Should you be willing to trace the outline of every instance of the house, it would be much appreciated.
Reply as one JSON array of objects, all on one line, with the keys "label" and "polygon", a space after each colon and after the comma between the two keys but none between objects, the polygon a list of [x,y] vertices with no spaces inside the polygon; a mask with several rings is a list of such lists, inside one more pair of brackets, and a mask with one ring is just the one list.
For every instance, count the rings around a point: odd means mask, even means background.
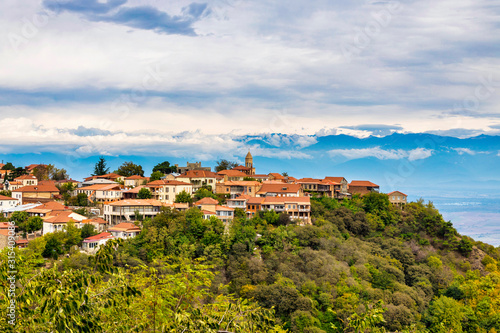
[{"label": "house", "polygon": [[126,239],[135,237],[141,232],[141,228],[133,223],[123,222],[125,223],[120,223],[108,229],[108,233],[109,231],[114,237],[119,238]]},{"label": "house", "polygon": [[321,196],[327,196],[332,198],[337,197],[336,193],[340,193],[341,185],[342,184],[331,181],[322,179],[306,178],[302,178],[296,182],[301,185],[304,192],[311,194],[315,194]]},{"label": "house", "polygon": [[138,197],[139,191],[143,188],[147,188],[149,191],[150,189],[144,185],[139,185],[139,186],[123,191],[123,199],[138,199]]},{"label": "house", "polygon": [[193,163],[187,162],[187,163],[186,167],[179,167],[178,164],[175,164],[176,169],[177,167],[177,172],[181,174],[187,172],[187,171],[196,170],[207,171],[211,171],[211,168],[209,167],[203,167],[201,164],[201,162],[197,162]]},{"label": "house", "polygon": [[18,181],[7,181],[5,184],[7,190],[14,191],[24,186],[22,182]]},{"label": "house", "polygon": [[285,181],[285,177],[282,175],[278,173],[269,173],[268,178],[270,180],[275,180],[284,182]]},{"label": "house", "polygon": [[90,254],[94,254],[95,253],[99,250],[100,246],[104,245],[110,240],[115,238],[111,233],[107,232],[103,232],[101,233],[84,239],[82,243],[82,250]]},{"label": "house", "polygon": [[373,192],[379,192],[379,185],[373,183],[369,181],[365,181],[353,180],[349,185],[348,192],[353,195],[356,194],[364,195]]},{"label": "house", "polygon": [[229,181],[225,182],[216,184],[216,194],[226,194],[230,195],[230,198],[235,198],[243,194],[248,195],[255,198],[257,192],[259,191],[262,186],[261,182],[255,181]]},{"label": "house", "polygon": [[14,182],[21,182],[22,184],[22,186],[37,185],[38,185],[38,179],[33,175],[24,175],[14,178]]},{"label": "house", "polygon": [[337,183],[341,184],[340,189],[340,193],[347,194],[348,192],[349,183],[348,182],[345,177],[325,177],[325,180],[331,181]]},{"label": "house", "polygon": [[86,181],[88,181],[98,179],[103,179],[110,180],[116,182],[124,182],[125,177],[115,173],[110,173],[108,174],[96,176],[91,176],[83,179]]},{"label": "house", "polygon": [[12,197],[19,200],[22,204],[27,203],[52,201],[55,198],[59,196],[59,190],[57,187],[50,185],[34,185],[30,186],[24,186],[13,191],[12,192]]},{"label": "house", "polygon": [[43,220],[43,233],[44,235],[48,233],[65,230],[66,227],[69,222],[74,222],[76,227],[79,228],[81,227],[80,222],[88,218],[84,216],[70,211],[58,211],[60,212],[55,212],[42,218]]},{"label": "house", "polygon": [[291,220],[299,221],[299,224],[311,224],[311,208],[310,197],[293,197],[277,196],[275,197],[261,197],[251,198],[247,200],[247,216],[252,217],[258,214],[259,211],[273,210],[278,213],[287,213]]},{"label": "house", "polygon": [[265,181],[269,180],[269,175],[267,174],[254,174],[249,177],[251,177],[258,181]]},{"label": "house", "polygon": [[395,191],[388,193],[389,201],[393,204],[397,206],[405,206],[403,205],[407,204],[407,195],[399,191]]},{"label": "house", "polygon": [[257,193],[257,196],[262,197],[302,197],[304,194],[302,188],[300,184],[275,183],[264,183]]},{"label": "house", "polygon": [[124,186],[128,188],[133,188],[144,184],[148,182],[149,182],[149,177],[145,177],[137,175],[133,175],[124,179]]},{"label": "house", "polygon": [[104,203],[104,219],[109,224],[116,224],[125,221],[134,221],[136,213],[137,212],[145,218],[150,217],[151,218],[155,216],[161,211],[161,207],[166,206],[166,205],[157,200],[151,199],[130,199],[126,200],[122,200]]},{"label": "house", "polygon": [[204,186],[209,186],[214,192],[218,179],[221,180],[224,178],[211,171],[201,170],[190,170],[183,173],[175,179],[179,181],[193,184],[192,193],[194,193]]},{"label": "house", "polygon": [[224,222],[228,222],[234,218],[234,210],[235,209],[219,205],[219,203],[216,199],[206,197],[202,199],[195,203],[194,202],[194,206],[199,208],[203,213],[205,218],[210,218],[210,216],[215,216],[219,219]]},{"label": "house", "polygon": [[0,196],[0,213],[8,209],[18,206],[20,203],[20,201],[19,200],[14,198],[1,195]]},{"label": "house", "polygon": [[83,220],[80,222],[82,227],[86,224],[90,224],[90,225],[94,226],[94,230],[98,232],[103,231],[105,231],[104,230],[108,224],[104,219],[97,217],[93,217],[95,218],[87,219]]},{"label": "house", "polygon": [[60,203],[54,201],[50,201],[45,203],[29,209],[25,211],[31,216],[38,216],[43,218],[44,217],[50,215],[54,212],[56,212],[69,211],[68,207],[67,207]]},{"label": "house", "polygon": [[39,167],[43,168],[47,166],[43,164],[30,164],[30,165],[25,167],[25,171],[29,174],[33,174],[34,170]]},{"label": "house", "polygon": [[153,199],[155,199],[163,203],[174,204],[177,194],[184,191],[187,193],[192,194],[193,192],[193,186],[191,183],[177,180],[156,180],[145,185],[150,190],[153,195]]},{"label": "house", "polygon": [[227,206],[230,208],[234,208],[232,209],[239,208],[245,210],[246,210],[247,205],[247,201],[251,198],[253,198],[251,196],[244,194],[241,195],[235,198],[227,200]]},{"label": "house", "polygon": [[87,196],[89,201],[94,202],[102,202],[107,201],[118,200],[123,197],[123,189],[121,185],[116,183],[112,184],[108,184],[94,185],[82,187],[78,188],[74,190],[74,194],[77,195],[83,193]]},{"label": "house", "polygon": [[245,177],[249,177],[246,173],[242,172],[241,171],[232,169],[233,170],[223,170],[219,172],[217,172],[217,175],[224,177],[224,182],[231,181],[243,181]]}]

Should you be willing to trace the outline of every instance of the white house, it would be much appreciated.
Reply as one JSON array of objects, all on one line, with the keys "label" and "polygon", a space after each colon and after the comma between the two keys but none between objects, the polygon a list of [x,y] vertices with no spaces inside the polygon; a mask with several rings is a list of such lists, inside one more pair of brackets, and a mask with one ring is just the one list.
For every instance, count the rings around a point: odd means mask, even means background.
[{"label": "white house", "polygon": [[118,224],[117,225],[108,229],[108,233],[109,232],[115,237],[125,239],[132,238],[136,236],[141,232],[141,228],[133,223],[129,223],[126,222]]},{"label": "white house", "polygon": [[43,234],[45,234],[57,231],[63,231],[66,227],[69,222],[74,222],[76,227],[79,228],[81,227],[81,221],[82,221],[88,218],[84,216],[70,211],[57,211],[50,215],[43,217]]},{"label": "white house", "polygon": [[20,201],[18,199],[1,195],[0,196],[0,212],[4,212],[4,211],[9,209],[15,207],[20,204]]},{"label": "white house", "polygon": [[82,245],[82,250],[90,254],[93,254],[97,252],[102,245],[106,244],[107,241],[115,238],[111,233],[107,232],[100,233],[100,234],[86,238],[83,240]]}]

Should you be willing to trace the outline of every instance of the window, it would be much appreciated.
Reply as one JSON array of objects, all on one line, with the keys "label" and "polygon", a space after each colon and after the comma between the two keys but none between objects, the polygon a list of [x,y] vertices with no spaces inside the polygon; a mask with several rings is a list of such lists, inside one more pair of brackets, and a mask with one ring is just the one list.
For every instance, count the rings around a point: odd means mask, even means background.
[{"label": "window", "polygon": [[166,193],[169,193],[169,188],[167,186],[166,190]]}]

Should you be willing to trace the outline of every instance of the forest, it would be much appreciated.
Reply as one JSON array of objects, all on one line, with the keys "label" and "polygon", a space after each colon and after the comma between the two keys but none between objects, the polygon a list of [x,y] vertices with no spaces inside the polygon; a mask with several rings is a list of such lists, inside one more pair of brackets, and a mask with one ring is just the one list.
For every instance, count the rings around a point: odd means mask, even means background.
[{"label": "forest", "polygon": [[181,213],[165,208],[157,217],[140,222],[143,230],[137,237],[124,241],[109,241],[94,257],[80,252],[76,246],[79,240],[70,225],[66,231],[44,236],[30,242],[27,249],[15,249],[15,325],[9,324],[9,255],[9,249],[1,253],[0,332],[294,332],[308,333],[367,332],[500,332],[500,249],[458,234],[451,222],[445,221],[431,202],[417,201],[400,208],[392,205],[385,194],[372,193],[340,201],[326,197],[312,199],[312,225],[298,225],[287,216],[268,211],[249,219],[243,210],[237,210],[235,219],[227,225],[214,217],[206,221],[197,207]]}]

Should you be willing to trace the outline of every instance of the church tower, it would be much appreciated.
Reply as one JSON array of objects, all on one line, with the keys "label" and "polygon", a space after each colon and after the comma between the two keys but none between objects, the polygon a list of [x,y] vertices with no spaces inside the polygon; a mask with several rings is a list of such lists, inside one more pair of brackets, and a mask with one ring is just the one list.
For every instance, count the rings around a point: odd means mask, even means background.
[{"label": "church tower", "polygon": [[254,175],[255,173],[255,168],[253,166],[253,157],[249,151],[245,158],[245,167],[250,169],[249,172],[250,175]]}]

